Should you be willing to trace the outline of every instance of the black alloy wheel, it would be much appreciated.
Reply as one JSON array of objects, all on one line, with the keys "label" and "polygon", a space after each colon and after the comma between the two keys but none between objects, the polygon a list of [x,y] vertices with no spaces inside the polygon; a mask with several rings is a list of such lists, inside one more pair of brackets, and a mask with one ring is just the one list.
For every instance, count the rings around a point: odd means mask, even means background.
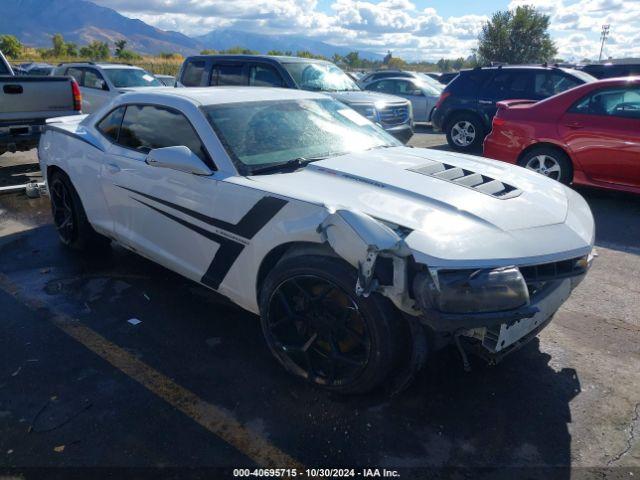
[{"label": "black alloy wheel", "polygon": [[294,373],[320,385],[333,386],[352,383],[362,372],[368,363],[371,347],[371,341],[366,322],[354,298],[333,282],[315,275],[299,275],[283,281],[274,291],[270,299],[269,312],[266,321],[268,332],[282,362]]}]

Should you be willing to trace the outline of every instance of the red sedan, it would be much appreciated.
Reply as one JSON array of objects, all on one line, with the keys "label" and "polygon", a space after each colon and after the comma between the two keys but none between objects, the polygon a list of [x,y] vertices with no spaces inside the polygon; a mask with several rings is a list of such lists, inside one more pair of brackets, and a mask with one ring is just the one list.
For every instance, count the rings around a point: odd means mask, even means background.
[{"label": "red sedan", "polygon": [[529,168],[566,184],[570,183],[631,192],[640,194],[640,77],[627,77],[597,81],[577,87],[542,101],[514,100],[499,102],[491,133],[484,142],[484,156]]}]

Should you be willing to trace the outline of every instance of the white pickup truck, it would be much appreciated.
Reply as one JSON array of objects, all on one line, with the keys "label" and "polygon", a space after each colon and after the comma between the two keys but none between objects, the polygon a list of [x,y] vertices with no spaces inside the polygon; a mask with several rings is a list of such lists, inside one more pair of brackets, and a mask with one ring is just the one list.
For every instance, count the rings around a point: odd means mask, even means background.
[{"label": "white pickup truck", "polygon": [[76,82],[68,77],[16,76],[3,54],[0,51],[0,155],[8,151],[12,152],[29,150],[37,146],[39,139],[48,118],[73,115],[81,113],[81,100],[80,91]]}]

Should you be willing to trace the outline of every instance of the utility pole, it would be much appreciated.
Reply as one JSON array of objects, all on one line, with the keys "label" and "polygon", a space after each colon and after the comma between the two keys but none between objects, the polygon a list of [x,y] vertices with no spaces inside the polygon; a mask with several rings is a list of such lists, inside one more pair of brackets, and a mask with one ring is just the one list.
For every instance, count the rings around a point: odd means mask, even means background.
[{"label": "utility pole", "polygon": [[610,27],[611,26],[607,24],[602,26],[601,35],[601,47],[598,62],[600,62],[602,58],[603,50],[606,39],[609,33]]}]

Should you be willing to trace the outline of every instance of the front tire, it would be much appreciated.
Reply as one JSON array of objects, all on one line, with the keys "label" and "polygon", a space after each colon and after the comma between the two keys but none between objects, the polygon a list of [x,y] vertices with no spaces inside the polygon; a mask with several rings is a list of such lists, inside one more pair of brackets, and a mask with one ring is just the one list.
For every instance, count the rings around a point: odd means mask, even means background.
[{"label": "front tire", "polygon": [[278,263],[266,278],[260,293],[261,324],[266,341],[273,354],[289,372],[325,389],[345,394],[366,393],[386,380],[395,364],[401,337],[401,318],[389,300],[375,293],[366,298],[355,295],[356,272],[350,265],[338,258],[318,255],[304,255],[288,258]]},{"label": "front tire", "polygon": [[474,151],[480,149],[485,136],[485,130],[479,118],[472,114],[462,113],[456,115],[448,122],[446,130],[446,136],[448,144],[455,150],[465,152]]},{"label": "front tire", "polygon": [[56,171],[51,174],[48,182],[53,220],[61,243],[69,248],[81,251],[107,247],[111,240],[97,233],[90,224],[88,220],[80,198],[67,175],[60,171]]},{"label": "front tire", "polygon": [[564,152],[554,148],[542,146],[534,148],[528,152],[518,161],[518,165],[541,174],[566,185],[570,184],[573,178],[573,170],[571,161]]}]

